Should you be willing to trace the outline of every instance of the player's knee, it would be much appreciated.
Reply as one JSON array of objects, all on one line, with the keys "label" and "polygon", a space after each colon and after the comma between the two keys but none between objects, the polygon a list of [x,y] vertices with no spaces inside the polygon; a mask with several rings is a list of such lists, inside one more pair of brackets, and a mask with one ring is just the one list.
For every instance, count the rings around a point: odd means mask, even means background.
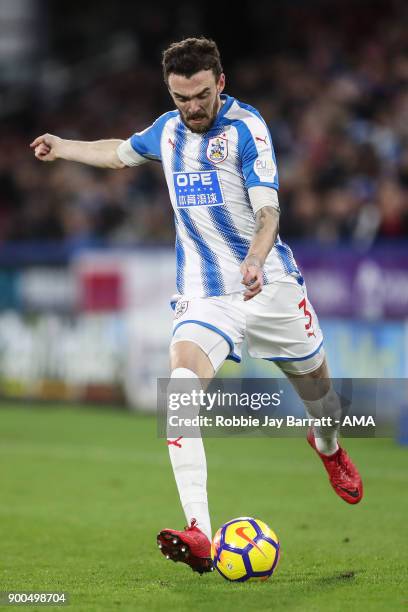
[{"label": "player's knee", "polygon": [[324,349],[322,346],[319,351],[313,355],[304,359],[289,361],[277,362],[277,364],[280,368],[288,377],[299,378],[307,378],[308,380],[329,378],[329,374]]},{"label": "player's knee", "polygon": [[197,376],[201,378],[212,378],[214,374],[214,370],[208,357],[199,345],[192,341],[183,340],[172,344],[170,350],[170,359],[172,372],[176,369],[186,369],[191,371]]},{"label": "player's knee", "polygon": [[291,362],[284,362],[281,366],[282,371],[287,375],[296,389],[302,399],[307,400],[316,400],[325,396],[330,391],[331,382],[323,346],[317,353],[308,359]]},{"label": "player's knee", "polygon": [[319,365],[314,369],[304,375],[313,379],[329,379],[329,372],[326,358],[323,351],[323,359],[320,365]]},{"label": "player's knee", "polygon": [[177,367],[183,367],[190,368],[196,372],[201,378],[211,379],[218,370],[230,352],[230,348],[228,343],[222,335],[205,326],[194,323],[188,323],[179,326],[174,334],[170,351],[172,368]]}]

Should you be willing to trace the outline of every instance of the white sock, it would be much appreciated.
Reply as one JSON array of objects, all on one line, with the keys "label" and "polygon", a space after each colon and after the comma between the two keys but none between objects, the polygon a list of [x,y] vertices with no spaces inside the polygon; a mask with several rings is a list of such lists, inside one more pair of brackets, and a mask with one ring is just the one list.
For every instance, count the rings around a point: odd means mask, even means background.
[{"label": "white sock", "polygon": [[[207,475],[206,457],[199,427],[193,432],[197,437],[174,436],[174,428],[168,441],[169,454],[181,502],[188,524],[195,518],[198,526],[210,540],[212,539],[206,487]],[[184,368],[177,368],[172,372],[168,393],[183,392],[194,389],[201,390],[201,385],[198,376],[191,370]],[[193,418],[199,414],[199,406],[188,406],[188,417]],[[172,441],[178,442],[172,445]],[[183,383],[180,379],[184,379]]]},{"label": "white sock", "polygon": [[[322,398],[313,401],[303,400],[307,412],[310,418],[315,418],[330,417],[334,420],[340,420],[341,416],[341,407],[339,397],[331,385],[329,391]],[[334,453],[338,450],[338,444],[337,439],[340,425],[333,422],[332,426],[314,427],[314,431],[316,447],[319,452],[326,455],[330,455]]]}]

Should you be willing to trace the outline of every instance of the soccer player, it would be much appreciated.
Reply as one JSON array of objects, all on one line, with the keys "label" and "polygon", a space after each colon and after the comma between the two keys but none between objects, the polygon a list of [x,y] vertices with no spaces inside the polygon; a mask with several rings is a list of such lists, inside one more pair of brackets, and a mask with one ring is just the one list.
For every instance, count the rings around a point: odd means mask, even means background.
[{"label": "soccer player", "polygon": [[[204,38],[188,38],[168,46],[163,55],[164,80],[176,109],[162,115],[149,127],[126,140],[70,141],[48,134],[37,137],[31,145],[38,160],[53,161],[59,158],[106,168],[118,169],[157,160],[162,163],[175,216],[178,299],[176,303],[173,336],[170,349],[172,385],[185,378],[199,385],[201,379],[211,379],[226,359],[240,360],[241,345],[245,337],[251,357],[273,360],[289,378],[303,399],[308,414],[313,418],[341,413],[340,401],[331,385],[318,319],[308,299],[304,281],[290,249],[279,237],[278,176],[271,135],[265,122],[255,109],[223,93],[225,82],[218,49],[214,41]],[[188,523],[184,531],[165,529],[158,534],[158,544],[167,558],[185,562],[200,573],[211,570],[210,551],[211,530],[206,489],[206,460],[202,438],[178,437],[168,440],[169,453],[181,501]],[[349,504],[359,503],[363,494],[361,478],[346,452],[338,445],[338,426],[309,429],[308,442],[321,459],[336,493]],[[306,382],[318,382],[314,392],[301,385]]]}]

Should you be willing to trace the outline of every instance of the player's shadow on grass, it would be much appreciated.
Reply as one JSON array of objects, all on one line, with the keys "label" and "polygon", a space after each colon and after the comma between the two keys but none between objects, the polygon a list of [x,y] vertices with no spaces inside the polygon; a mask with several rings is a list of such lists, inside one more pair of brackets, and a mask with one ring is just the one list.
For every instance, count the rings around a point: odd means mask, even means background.
[{"label": "player's shadow on grass", "polygon": [[356,576],[359,572],[359,570],[352,570],[340,572],[327,576],[320,577],[313,580],[314,584],[329,587],[334,586],[338,586],[342,584],[349,584],[354,580]]},{"label": "player's shadow on grass", "polygon": [[[354,580],[358,574],[362,573],[363,570],[345,570],[347,571],[338,572],[325,576],[316,576],[314,572],[306,575],[301,575],[308,578],[308,583],[316,586],[327,587],[331,587],[338,586],[342,584],[346,585],[354,581]],[[292,583],[294,582],[299,583],[299,575],[294,575],[286,581]]]}]

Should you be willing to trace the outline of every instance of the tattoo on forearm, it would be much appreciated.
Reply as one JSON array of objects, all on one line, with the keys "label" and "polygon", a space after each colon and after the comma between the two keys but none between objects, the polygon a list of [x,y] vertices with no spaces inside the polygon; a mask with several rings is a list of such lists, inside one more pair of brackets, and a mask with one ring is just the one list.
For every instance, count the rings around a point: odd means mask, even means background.
[{"label": "tattoo on forearm", "polygon": [[257,234],[263,229],[264,225],[265,216],[263,212],[265,210],[263,209],[262,209],[256,213],[255,233],[256,234]]},{"label": "tattoo on forearm", "polygon": [[262,207],[256,214],[255,231],[254,229],[255,234],[259,234],[264,228],[268,220],[274,220],[276,224],[274,234],[274,240],[278,234],[279,226],[279,212],[271,207]]}]

